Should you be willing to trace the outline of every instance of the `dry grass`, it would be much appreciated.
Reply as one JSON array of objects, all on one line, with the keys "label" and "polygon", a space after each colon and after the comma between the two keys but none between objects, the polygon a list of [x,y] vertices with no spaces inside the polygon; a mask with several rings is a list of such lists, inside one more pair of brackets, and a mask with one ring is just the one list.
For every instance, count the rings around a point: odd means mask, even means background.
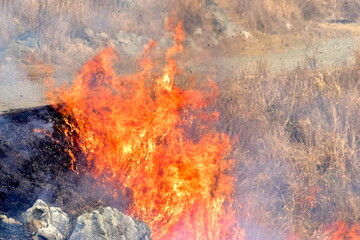
[{"label": "dry grass", "polygon": [[131,31],[130,32],[147,34],[156,31],[162,30],[164,25],[164,8],[161,7],[160,2],[139,0],[135,3],[139,6],[131,6],[130,1],[110,0],[103,0],[99,1],[93,0],[83,0],[75,1],[65,0],[61,1],[53,0],[30,0],[26,1],[14,0],[0,0],[0,32],[4,42],[8,42],[19,34],[28,31],[34,31],[38,36],[39,42],[43,47],[64,49],[68,40],[76,35],[78,30],[89,28],[96,32],[104,32],[110,35],[114,35],[121,30]]},{"label": "dry grass", "polygon": [[219,4],[225,8],[234,20],[249,29],[269,33],[280,33],[288,31],[285,24],[290,23],[291,28],[297,30],[303,30],[308,23],[313,21],[317,22],[329,19],[347,19],[356,21],[359,16],[358,11],[360,7],[360,3],[355,0],[346,1],[330,0],[323,1],[317,0],[307,0],[303,1],[289,0],[247,0],[243,1],[227,0],[218,0]]},{"label": "dry grass", "polygon": [[[116,33],[120,30],[126,30],[137,33],[157,33],[163,29],[165,19],[172,15],[185,20],[185,27],[191,31],[195,25],[201,25],[211,30],[212,22],[204,7],[212,1],[205,0],[194,3],[193,1],[159,1],[153,0],[149,1],[141,0],[134,1],[128,0],[82,0],[76,1],[64,0],[60,1],[56,0],[0,0],[0,36],[5,43],[15,38],[17,34],[29,31],[34,31],[38,34],[39,42],[49,47],[64,49],[68,39],[75,35],[77,30],[84,28],[90,28],[96,31],[101,31],[111,35]],[[306,1],[284,0],[258,0],[234,1],[214,0],[226,10],[233,21],[251,31],[257,31],[271,33],[287,32],[286,24],[291,23],[293,28],[304,29],[304,21],[321,20],[332,18],[349,18],[353,20],[357,20],[360,4],[357,0],[352,0],[344,2],[335,0],[319,1],[321,0]]]},{"label": "dry grass", "polygon": [[350,224],[359,223],[360,197],[360,142],[360,122],[360,88],[359,84],[360,70],[360,57],[354,65],[345,66],[341,69],[321,72],[314,69],[298,69],[288,74],[276,76],[268,76],[262,71],[255,77],[247,77],[241,73],[220,85],[221,95],[218,105],[222,114],[221,126],[223,130],[240,139],[235,146],[235,157],[239,159],[238,166],[239,179],[237,185],[237,195],[243,207],[241,221],[245,228],[249,239],[285,239],[292,235],[305,239],[324,239],[324,229],[334,222],[343,221]]},{"label": "dry grass", "polygon": [[[0,0],[0,50],[5,48],[22,34],[27,33],[34,34],[40,49],[38,53],[43,60],[48,63],[69,62],[69,66],[81,63],[95,52],[76,42],[76,38],[86,29],[90,29],[97,33],[105,33],[113,39],[120,30],[126,31],[146,36],[150,38],[160,39],[164,34],[164,26],[168,17],[173,16],[184,21],[185,28],[188,32],[187,36],[191,36],[194,30],[201,27],[203,31],[202,40],[196,41],[199,46],[212,45],[211,39],[218,34],[220,35],[211,13],[206,7],[212,1],[206,0],[196,2],[188,0],[184,1],[128,0],[81,0],[77,1],[65,0]],[[323,36],[327,34],[315,34],[315,30],[311,27],[316,20],[323,21],[330,18],[341,18],[349,15],[353,20],[357,19],[356,10],[360,10],[360,4],[355,0],[349,0],[346,4],[333,0],[320,1],[270,0],[258,0],[234,1],[214,0],[220,7],[224,8],[229,19],[246,30],[251,32],[254,38],[245,41],[240,37],[228,40],[224,45],[228,46],[228,52],[234,53],[232,48],[236,48],[235,54],[263,53],[269,50],[282,50],[292,45],[300,45],[304,42],[303,37],[312,35]],[[297,34],[305,31],[309,26],[307,34]],[[349,14],[354,10],[355,14]],[[70,60],[76,58],[75,62]],[[220,51],[227,51],[227,48]]]}]

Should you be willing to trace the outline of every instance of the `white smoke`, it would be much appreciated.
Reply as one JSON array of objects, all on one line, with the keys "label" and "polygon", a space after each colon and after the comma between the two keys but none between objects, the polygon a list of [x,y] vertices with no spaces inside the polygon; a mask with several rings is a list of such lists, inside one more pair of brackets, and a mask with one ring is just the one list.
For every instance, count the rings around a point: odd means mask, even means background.
[{"label": "white smoke", "polygon": [[28,80],[26,80],[26,74],[22,71],[19,68],[14,60],[8,57],[6,57],[0,64],[0,112],[10,109],[32,107],[41,105],[45,103],[43,93],[39,84]]}]

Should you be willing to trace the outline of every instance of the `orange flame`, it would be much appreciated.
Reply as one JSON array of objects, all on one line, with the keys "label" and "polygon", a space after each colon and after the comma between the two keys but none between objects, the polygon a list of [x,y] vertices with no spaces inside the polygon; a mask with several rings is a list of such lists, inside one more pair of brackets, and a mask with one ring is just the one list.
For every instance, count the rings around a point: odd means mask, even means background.
[{"label": "orange flame", "polygon": [[342,221],[339,221],[331,225],[330,230],[325,233],[325,239],[328,240],[345,240],[343,239],[352,240],[359,240],[360,238],[360,225],[356,224],[349,225]]},{"label": "orange flame", "polygon": [[155,66],[149,59],[142,61],[142,71],[128,76],[118,76],[112,66],[114,61],[118,61],[118,56],[112,48],[108,48],[84,65],[70,89],[61,90],[58,97],[66,105],[59,110],[66,115],[71,115],[77,122],[70,127],[78,136],[78,144],[86,155],[93,174],[100,180],[127,189],[131,189],[133,202],[129,208],[128,213],[146,222],[153,231],[152,239],[244,239],[245,234],[239,227],[233,199],[234,178],[230,174],[235,160],[225,158],[230,149],[230,140],[227,135],[216,132],[214,125],[219,115],[216,111],[209,113],[208,106],[216,95],[216,88],[213,83],[208,84],[211,91],[203,91],[191,89],[184,90],[176,86],[174,80],[179,71],[173,56],[183,50],[184,35],[181,22],[174,27],[174,36],[175,44],[166,53],[167,62],[160,77],[152,73]]}]

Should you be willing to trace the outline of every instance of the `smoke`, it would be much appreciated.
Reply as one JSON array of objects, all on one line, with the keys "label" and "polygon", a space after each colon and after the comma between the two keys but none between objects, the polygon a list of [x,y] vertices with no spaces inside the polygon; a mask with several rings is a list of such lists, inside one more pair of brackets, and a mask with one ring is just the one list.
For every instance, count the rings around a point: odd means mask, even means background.
[{"label": "smoke", "polygon": [[33,0],[25,1],[13,0],[15,1],[0,0],[0,112],[13,108],[24,108],[42,105],[46,103],[43,92],[44,82],[52,78],[53,85],[61,85],[70,83],[76,73],[86,61],[106,46],[110,45],[114,46],[124,59],[136,59],[143,51],[149,40],[153,39],[163,45],[168,43],[168,34],[165,29],[166,22],[172,17],[178,20],[183,20],[189,32],[193,31],[193,25],[200,26],[202,21],[199,13],[195,13],[203,7],[204,3],[193,4],[188,1],[181,3],[174,1],[169,2],[136,0],[68,1],[47,0],[43,1]]},{"label": "smoke", "polygon": [[[2,109],[36,106],[45,103],[41,88],[45,80],[51,77],[54,83],[58,85],[70,82],[73,77],[85,61],[105,47],[109,45],[115,46],[119,52],[124,53],[124,58],[135,58],[141,53],[148,40],[153,39],[160,42],[166,42],[165,23],[174,14],[169,12],[171,5],[164,4],[160,1],[129,0],[75,1],[61,1],[51,0],[41,1],[35,0],[23,1],[13,0],[15,1],[0,0],[0,75],[1,93],[0,103]],[[45,73],[44,65],[51,67],[50,73]],[[35,73],[40,76],[31,76]]]},{"label": "smoke", "polygon": [[44,104],[44,97],[39,84],[26,80],[26,74],[18,68],[16,62],[10,58],[5,58],[2,62],[0,69],[0,112],[9,109],[13,109],[31,107],[39,105]]}]

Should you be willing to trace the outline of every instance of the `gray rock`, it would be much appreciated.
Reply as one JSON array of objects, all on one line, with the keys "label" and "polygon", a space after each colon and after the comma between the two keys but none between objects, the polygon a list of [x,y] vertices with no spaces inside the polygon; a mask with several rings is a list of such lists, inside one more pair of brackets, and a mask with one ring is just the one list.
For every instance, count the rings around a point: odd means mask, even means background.
[{"label": "gray rock", "polygon": [[73,38],[76,39],[80,39],[84,41],[89,45],[91,46],[95,44],[95,36],[94,31],[88,28],[84,29],[82,28],[78,28],[74,33]]},{"label": "gray rock", "polygon": [[102,207],[85,213],[79,216],[74,224],[73,230],[70,236],[69,240],[82,240],[86,239],[99,240],[146,240],[150,239],[151,231],[145,223],[137,221],[126,215],[116,209],[108,207]]},{"label": "gray rock", "polygon": [[143,51],[144,48],[150,39],[145,38],[147,37],[136,35],[136,34],[123,31],[120,31],[116,36],[116,45],[119,45],[123,51],[127,54],[132,57],[134,57]]},{"label": "gray rock", "polygon": [[33,235],[33,239],[36,240],[46,239],[51,240],[61,240],[66,239],[70,229],[69,218],[60,208],[53,207],[49,207],[45,202],[41,200],[37,200],[33,206],[25,212],[24,217],[26,227],[29,232]]},{"label": "gray rock", "polygon": [[213,1],[211,1],[211,3],[207,4],[207,10],[211,12],[213,20],[215,27],[217,30],[217,32],[222,34],[226,37],[229,38],[233,38],[239,35],[245,39],[246,39],[252,36],[249,32],[245,31],[243,27],[236,25],[228,16],[225,10],[223,9]]}]

